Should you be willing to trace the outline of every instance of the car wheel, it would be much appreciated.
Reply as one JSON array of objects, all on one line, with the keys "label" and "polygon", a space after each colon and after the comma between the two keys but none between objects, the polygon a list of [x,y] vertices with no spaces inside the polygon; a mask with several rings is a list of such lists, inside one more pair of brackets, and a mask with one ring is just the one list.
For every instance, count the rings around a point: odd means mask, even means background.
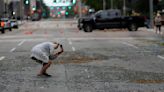
[{"label": "car wheel", "polygon": [[138,28],[136,24],[132,23],[134,24],[130,24],[128,28],[129,31],[137,31]]},{"label": "car wheel", "polygon": [[93,28],[92,30],[92,25],[86,24],[85,23],[84,30],[86,32],[92,32]]},{"label": "car wheel", "polygon": [[2,28],[1,33],[4,34],[5,32],[4,28],[3,30]]}]

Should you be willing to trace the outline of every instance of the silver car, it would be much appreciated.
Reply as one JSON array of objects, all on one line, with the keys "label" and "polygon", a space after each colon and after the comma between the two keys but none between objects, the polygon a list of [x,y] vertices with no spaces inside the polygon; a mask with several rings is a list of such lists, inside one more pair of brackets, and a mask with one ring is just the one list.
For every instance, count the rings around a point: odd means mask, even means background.
[{"label": "silver car", "polygon": [[11,19],[10,21],[11,23],[11,27],[14,28],[18,28],[18,23],[16,19]]}]

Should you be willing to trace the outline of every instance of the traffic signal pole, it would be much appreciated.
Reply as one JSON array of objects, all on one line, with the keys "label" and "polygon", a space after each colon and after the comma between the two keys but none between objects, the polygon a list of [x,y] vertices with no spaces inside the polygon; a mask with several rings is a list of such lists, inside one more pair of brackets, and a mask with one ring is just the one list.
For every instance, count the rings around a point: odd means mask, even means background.
[{"label": "traffic signal pole", "polygon": [[78,9],[79,13],[79,18],[83,17],[82,16],[82,11],[81,0],[78,0],[79,10]]},{"label": "traffic signal pole", "polygon": [[149,8],[150,14],[150,28],[153,29],[153,19],[154,21],[153,14],[153,0],[149,0],[149,6],[150,10]]},{"label": "traffic signal pole", "polygon": [[22,0],[20,0],[20,15],[21,21],[23,19],[24,15],[24,1]]}]

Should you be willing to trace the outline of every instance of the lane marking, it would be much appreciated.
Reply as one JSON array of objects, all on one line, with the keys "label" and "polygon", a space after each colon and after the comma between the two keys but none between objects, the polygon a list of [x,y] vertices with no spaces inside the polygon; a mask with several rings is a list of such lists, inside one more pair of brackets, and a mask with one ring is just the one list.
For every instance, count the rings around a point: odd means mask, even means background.
[{"label": "lane marking", "polygon": [[[74,37],[72,38],[67,38],[61,37],[63,38],[55,38],[51,40],[57,40],[55,39],[62,40],[69,39],[75,41],[79,41],[80,40],[84,41],[95,40],[134,40],[134,38],[129,38],[131,37],[127,38],[100,38],[102,37],[94,38],[78,38]],[[0,42],[18,42],[23,40],[19,38],[17,39],[4,39],[0,40]],[[38,39],[27,38],[26,41],[34,41],[32,42],[39,41],[44,41],[48,39],[46,38],[36,38]],[[152,38],[145,38],[149,40],[149,39],[152,40],[154,39]],[[144,38],[136,38],[139,39],[146,39]],[[45,37],[45,36],[44,35],[44,37]]]},{"label": "lane marking", "polygon": [[6,58],[4,57],[6,56],[1,56],[0,59],[0,61]]},{"label": "lane marking", "polygon": [[126,42],[122,42],[122,44],[124,44],[128,46],[130,46],[134,48],[139,49],[138,47],[132,44]]},{"label": "lane marking", "polygon": [[[94,37],[71,37],[67,39],[74,39],[72,40],[76,39],[74,40],[79,39],[83,39],[81,40],[85,39],[83,40],[87,39],[85,40],[89,39],[90,40],[96,39],[100,40],[98,39],[102,40],[107,39],[112,39],[110,40],[115,39],[133,39],[136,37],[96,37],[98,38]],[[27,35],[29,36],[25,35],[21,36],[20,35],[14,36],[0,36],[1,39],[3,39],[6,38],[4,39],[9,38],[19,38],[32,37],[45,37],[45,34],[38,34],[40,35],[34,34],[36,35]],[[146,39],[155,39],[152,37],[146,37]],[[145,37],[141,37],[139,38],[135,38],[138,39],[145,39]],[[46,36],[53,37],[54,37],[54,35],[48,35]],[[60,38],[54,38],[56,39],[60,39]],[[61,38],[61,40],[62,39],[64,38]]]},{"label": "lane marking", "polygon": [[74,52],[76,50],[73,46],[72,49]]},{"label": "lane marking", "polygon": [[72,41],[69,40],[69,44],[72,45]]},{"label": "lane marking", "polygon": [[160,55],[157,56],[157,57],[163,60],[164,60],[164,57]]},{"label": "lane marking", "polygon": [[22,41],[17,45],[20,46],[27,40],[24,40]]},{"label": "lane marking", "polygon": [[9,51],[12,52],[16,50],[16,48],[13,48]]}]

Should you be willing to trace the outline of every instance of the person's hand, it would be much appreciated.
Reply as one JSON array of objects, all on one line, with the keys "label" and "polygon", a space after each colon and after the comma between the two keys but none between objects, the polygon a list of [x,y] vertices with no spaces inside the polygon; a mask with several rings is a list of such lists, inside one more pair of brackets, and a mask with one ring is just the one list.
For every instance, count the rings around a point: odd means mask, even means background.
[{"label": "person's hand", "polygon": [[60,43],[60,47],[63,48],[63,47]]}]

